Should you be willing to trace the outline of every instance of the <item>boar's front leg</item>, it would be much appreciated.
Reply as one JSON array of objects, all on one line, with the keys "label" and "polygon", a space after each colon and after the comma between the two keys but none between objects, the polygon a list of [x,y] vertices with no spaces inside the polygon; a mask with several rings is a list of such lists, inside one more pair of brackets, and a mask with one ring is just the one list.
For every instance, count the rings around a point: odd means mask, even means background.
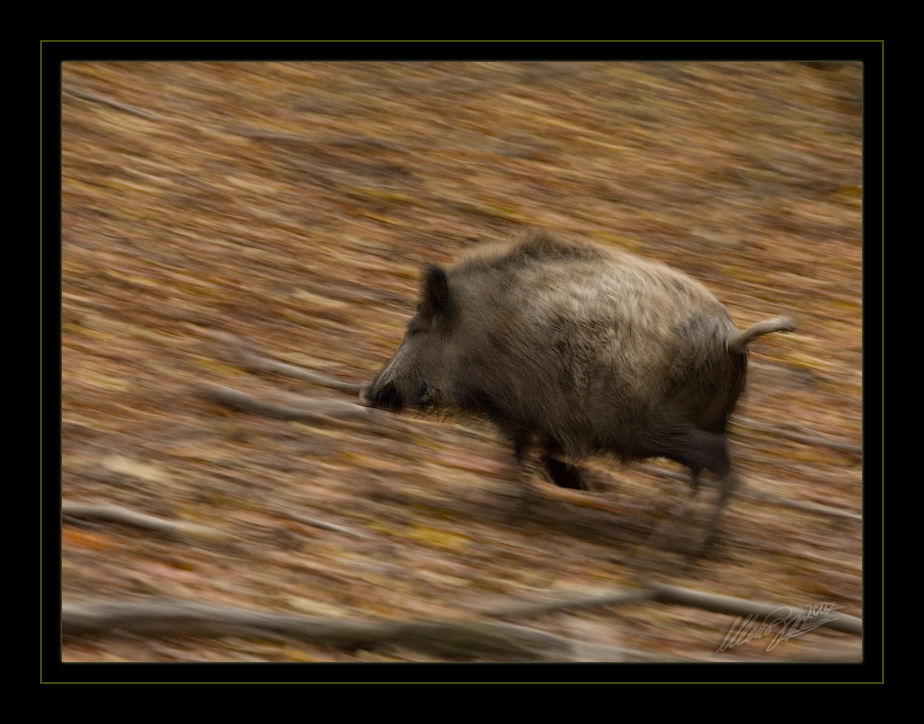
[{"label": "boar's front leg", "polygon": [[582,490],[589,489],[583,478],[580,467],[562,460],[558,457],[563,452],[561,446],[549,436],[545,443],[543,462],[553,483],[559,487]]},{"label": "boar's front leg", "polygon": [[719,494],[714,508],[705,528],[705,533],[700,553],[708,550],[716,540],[718,530],[721,519],[731,497],[740,484],[740,480],[733,471],[729,470],[719,479]]},{"label": "boar's front leg", "polygon": [[[517,463],[521,469],[525,469],[529,451],[533,442],[534,429],[503,413],[500,407],[484,396],[479,396],[477,400],[479,409],[492,419],[505,437],[512,442]],[[587,490],[579,467],[560,459],[563,452],[562,446],[547,433],[543,438],[543,463],[553,483],[560,487]]]},{"label": "boar's front leg", "polygon": [[[552,482],[559,487],[582,490],[588,489],[584,481],[579,467],[563,460],[559,456],[563,454],[563,447],[549,436],[544,436],[542,461]],[[526,428],[521,428],[508,425],[505,432],[512,442],[517,463],[524,468],[532,440],[532,433]]]}]

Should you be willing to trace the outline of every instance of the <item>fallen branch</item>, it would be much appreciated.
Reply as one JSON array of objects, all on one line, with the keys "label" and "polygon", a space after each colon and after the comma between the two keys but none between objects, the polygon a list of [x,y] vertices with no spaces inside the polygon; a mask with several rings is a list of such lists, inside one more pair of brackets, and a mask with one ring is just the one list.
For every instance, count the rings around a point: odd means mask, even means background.
[{"label": "fallen branch", "polygon": [[[708,593],[662,584],[656,584],[651,587],[656,594],[653,600],[660,602],[693,607],[709,611],[747,617],[753,616],[770,623],[784,617],[798,617],[804,613],[798,606],[759,602],[729,596]],[[834,630],[858,635],[862,635],[862,619],[832,610],[816,616],[806,617],[805,621],[815,627],[825,626]]]},{"label": "fallen branch", "polygon": [[[504,607],[479,611],[483,615],[501,618],[525,618],[568,610],[618,606],[646,600],[685,606],[742,617],[754,617],[769,623],[785,618],[799,617],[804,611],[797,606],[755,601],[661,584],[652,584],[648,586],[638,588],[616,587],[602,594],[575,597],[547,603],[512,604]],[[862,619],[832,610],[821,615],[804,619],[813,627],[824,626],[841,632],[862,635]]]},{"label": "fallen branch", "polygon": [[363,406],[355,402],[330,398],[301,398],[284,401],[272,401],[264,400],[225,386],[209,383],[201,386],[200,392],[207,400],[239,410],[277,419],[317,422],[327,418],[333,418],[343,420],[366,419],[395,419],[394,415],[378,409]]},{"label": "fallen branch", "polygon": [[342,380],[275,359],[267,355],[253,351],[243,340],[235,335],[218,330],[209,329],[192,325],[198,332],[224,343],[247,368],[254,371],[275,373],[297,378],[351,394],[358,395],[364,384],[353,383]]},{"label": "fallen branch", "polygon": [[[126,633],[151,636],[173,635],[263,637],[294,640],[349,649],[377,649],[388,646],[401,646],[431,655],[455,659],[481,659],[507,661],[656,660],[657,655],[572,640],[517,625],[473,620],[454,620],[411,622],[360,622],[308,618],[225,605],[198,603],[179,599],[161,598],[140,601],[94,601],[62,605],[62,635],[75,637]],[[800,635],[822,626],[852,634],[862,635],[862,620],[830,609],[811,613],[797,607],[758,602],[659,584],[640,589],[619,588],[601,595],[580,597],[548,604],[523,605],[496,610],[493,615],[503,617],[540,615],[570,609],[617,605],[644,600],[681,605],[753,619],[755,626],[764,627],[775,634]]]},{"label": "fallen branch", "polygon": [[400,645],[437,656],[466,659],[494,659],[508,661],[562,660],[573,647],[567,639],[511,624],[462,620],[418,622],[358,622],[313,619],[224,605],[205,604],[176,599],[156,599],[137,602],[101,601],[66,604],[62,605],[62,633],[66,636],[88,636],[122,631],[145,635],[239,636],[243,637],[268,636],[353,649],[372,649],[390,645]]},{"label": "fallen branch", "polygon": [[564,599],[540,603],[514,603],[497,608],[479,610],[480,615],[508,619],[517,618],[530,618],[568,610],[576,610],[606,607],[615,607],[627,604],[654,599],[659,594],[653,589],[621,587],[616,587],[603,594]]},{"label": "fallen branch", "polygon": [[173,538],[212,542],[225,542],[230,538],[226,532],[200,525],[177,520],[160,518],[137,512],[120,506],[107,504],[78,504],[64,502],[62,506],[62,516],[64,520],[73,523],[102,522],[119,524]]}]

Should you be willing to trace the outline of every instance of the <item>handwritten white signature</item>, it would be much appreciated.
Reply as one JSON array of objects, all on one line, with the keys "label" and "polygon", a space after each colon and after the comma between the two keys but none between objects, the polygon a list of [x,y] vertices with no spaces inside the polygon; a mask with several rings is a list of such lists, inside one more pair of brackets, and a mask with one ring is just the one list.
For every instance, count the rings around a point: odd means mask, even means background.
[{"label": "handwritten white signature", "polygon": [[759,620],[758,613],[736,618],[717,651],[718,653],[756,639],[772,637],[765,651],[771,651],[779,644],[809,632],[832,620],[827,614],[843,607],[830,602],[816,602],[801,610],[786,606],[778,607]]}]

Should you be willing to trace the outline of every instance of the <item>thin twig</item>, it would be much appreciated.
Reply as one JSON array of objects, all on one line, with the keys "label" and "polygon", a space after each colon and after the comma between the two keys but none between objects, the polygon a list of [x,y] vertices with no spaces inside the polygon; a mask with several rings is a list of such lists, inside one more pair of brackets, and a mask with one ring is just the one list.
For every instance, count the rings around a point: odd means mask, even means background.
[{"label": "thin twig", "polygon": [[365,385],[346,381],[275,359],[265,354],[253,351],[240,337],[223,331],[190,325],[198,332],[224,343],[245,366],[254,371],[275,373],[307,381],[352,394],[358,394]]},{"label": "thin twig", "polygon": [[216,529],[184,521],[160,518],[145,514],[120,506],[108,504],[81,504],[65,502],[62,505],[62,518],[70,523],[103,522],[120,524],[174,538],[191,538],[202,541],[224,542],[229,539],[229,534]]},{"label": "thin twig", "polygon": [[239,410],[277,419],[319,422],[326,418],[334,418],[343,420],[364,419],[395,419],[395,416],[381,410],[363,406],[355,402],[329,398],[302,398],[285,401],[274,401],[264,400],[226,386],[209,383],[200,386],[200,393],[208,400]]},{"label": "thin twig", "polygon": [[76,97],[96,103],[109,106],[118,110],[151,120],[159,122],[169,122],[169,119],[157,114],[134,107],[130,105],[112,100],[108,98],[73,88],[67,88],[65,92]]}]

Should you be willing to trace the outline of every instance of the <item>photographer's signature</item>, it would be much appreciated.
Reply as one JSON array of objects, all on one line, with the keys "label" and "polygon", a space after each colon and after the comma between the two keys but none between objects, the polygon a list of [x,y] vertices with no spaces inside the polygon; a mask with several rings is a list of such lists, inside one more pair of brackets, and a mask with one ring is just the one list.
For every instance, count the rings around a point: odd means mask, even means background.
[{"label": "photographer's signature", "polygon": [[827,617],[829,613],[842,607],[830,602],[817,602],[803,609],[782,606],[770,612],[761,621],[757,613],[743,618],[739,616],[733,623],[724,640],[716,651],[720,653],[726,650],[759,638],[772,637],[765,651],[769,652],[781,643],[811,631],[831,621],[834,617]]}]

